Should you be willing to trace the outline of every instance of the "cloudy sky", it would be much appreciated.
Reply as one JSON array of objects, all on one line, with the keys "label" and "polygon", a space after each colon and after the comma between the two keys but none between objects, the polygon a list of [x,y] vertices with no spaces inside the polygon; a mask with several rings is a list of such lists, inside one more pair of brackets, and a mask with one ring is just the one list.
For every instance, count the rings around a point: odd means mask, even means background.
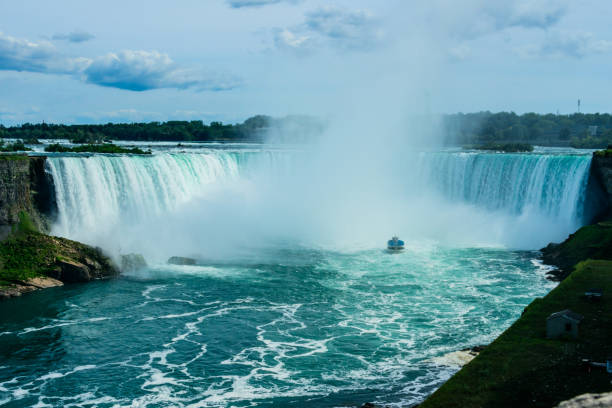
[{"label": "cloudy sky", "polygon": [[577,99],[581,98],[583,112],[612,111],[612,27],[608,20],[612,13],[612,1],[516,0],[503,1],[477,0],[385,0],[176,0],[85,1],[81,0],[0,0],[0,123],[7,125],[26,122],[88,123],[185,119],[219,120],[233,123],[259,113],[281,116],[289,114],[332,115],[338,108],[367,101],[372,106],[389,107],[391,112],[467,112],[483,110],[502,110],[569,113],[575,111]]}]

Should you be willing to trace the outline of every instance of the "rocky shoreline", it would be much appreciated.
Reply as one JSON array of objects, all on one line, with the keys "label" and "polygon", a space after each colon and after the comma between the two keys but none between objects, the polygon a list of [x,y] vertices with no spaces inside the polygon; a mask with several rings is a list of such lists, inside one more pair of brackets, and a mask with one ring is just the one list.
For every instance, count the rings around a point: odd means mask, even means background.
[{"label": "rocky shoreline", "polygon": [[56,279],[48,277],[36,277],[28,279],[25,281],[14,281],[5,286],[0,286],[0,300],[4,300],[13,297],[17,297],[30,292],[42,289],[47,289],[47,288],[63,286],[64,283]]}]

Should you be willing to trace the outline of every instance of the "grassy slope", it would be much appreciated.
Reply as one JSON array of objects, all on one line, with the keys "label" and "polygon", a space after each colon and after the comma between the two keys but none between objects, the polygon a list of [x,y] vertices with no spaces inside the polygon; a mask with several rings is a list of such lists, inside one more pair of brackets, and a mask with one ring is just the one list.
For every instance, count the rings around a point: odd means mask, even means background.
[{"label": "grassy slope", "polygon": [[23,211],[20,215],[20,222],[16,227],[12,235],[0,244],[0,286],[5,286],[14,281],[24,281],[32,277],[54,275],[54,270],[58,267],[55,261],[60,260],[81,262],[84,257],[104,262],[101,255],[96,249],[80,243],[66,239],[47,235],[38,232],[27,214]]},{"label": "grassy slope", "polygon": [[[602,369],[596,369],[588,373],[580,365],[581,358],[589,358],[600,362],[612,355],[612,275],[612,261],[598,260],[588,260],[577,265],[575,271],[543,299],[538,299],[528,306],[523,316],[499,337],[476,358],[462,369],[422,404],[419,408],[451,407],[550,407],[573,396],[588,392],[612,391],[611,376]],[[549,314],[567,308],[586,316],[580,326],[580,337],[576,340],[549,340],[545,338],[545,320]],[[584,291],[592,287],[603,288],[605,298],[599,302],[589,302],[582,297]]]},{"label": "grassy slope", "polygon": [[547,247],[542,249],[543,253],[543,258],[546,263],[553,264],[569,271],[579,262],[586,259],[601,259],[612,260],[612,220],[606,220],[596,224],[584,226],[574,233],[569,236],[567,240],[560,244],[552,244]]}]

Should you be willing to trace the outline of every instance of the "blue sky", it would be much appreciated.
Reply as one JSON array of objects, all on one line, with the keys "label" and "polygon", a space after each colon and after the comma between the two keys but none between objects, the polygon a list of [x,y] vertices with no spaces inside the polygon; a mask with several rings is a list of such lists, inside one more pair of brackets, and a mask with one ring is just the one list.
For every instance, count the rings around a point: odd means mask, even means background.
[{"label": "blue sky", "polygon": [[280,116],[291,114],[332,115],[340,108],[362,104],[360,112],[376,117],[382,110],[396,114],[407,113],[500,110],[571,113],[576,110],[576,100],[581,98],[583,112],[611,112],[612,27],[607,20],[612,13],[611,1],[520,0],[496,1],[482,0],[378,1],[238,0],[124,1],[41,0],[0,1],[0,123],[7,125],[26,122],[91,123],[185,119],[219,120],[233,123],[258,113]]}]

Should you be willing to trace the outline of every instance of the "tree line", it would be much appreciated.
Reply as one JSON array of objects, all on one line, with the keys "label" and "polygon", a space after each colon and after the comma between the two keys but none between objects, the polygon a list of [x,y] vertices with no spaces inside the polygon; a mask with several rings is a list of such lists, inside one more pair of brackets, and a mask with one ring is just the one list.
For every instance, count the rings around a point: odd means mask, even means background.
[{"label": "tree line", "polygon": [[137,123],[117,123],[77,125],[49,124],[45,123],[35,124],[27,123],[17,126],[5,127],[0,124],[0,138],[20,139],[28,143],[35,143],[39,139],[66,139],[76,143],[97,143],[114,140],[149,141],[196,141],[200,142],[215,141],[261,141],[264,136],[265,130],[274,124],[275,119],[268,116],[260,115],[249,118],[240,124],[225,124],[215,121],[207,125],[202,120]]},{"label": "tree line", "polygon": [[[34,143],[39,139],[66,139],[76,143],[96,143],[115,140],[187,142],[208,142],[212,141],[231,142],[258,142],[270,136],[280,141],[303,141],[321,134],[326,126],[325,122],[307,116],[291,116],[279,119],[263,115],[256,115],[238,124],[226,124],[214,121],[207,124],[200,120],[139,123],[115,123],[86,125],[40,124],[27,123],[17,126],[6,127],[0,124],[0,138],[22,139],[26,144]],[[475,113],[443,115],[441,120],[443,140],[448,145],[483,145],[515,143],[549,146],[570,146],[578,148],[603,148],[612,143],[612,115],[605,113],[578,113],[567,115],[527,113],[520,115],[513,112],[494,113],[485,111]]]},{"label": "tree line", "polygon": [[528,143],[533,145],[554,146],[569,146],[579,148],[603,148],[612,143],[612,115],[605,113],[577,113],[565,115],[526,113],[521,115],[511,112],[505,112],[493,113],[486,111],[475,113],[445,115],[442,120],[443,133],[446,144],[457,145],[485,144],[496,143]]}]

